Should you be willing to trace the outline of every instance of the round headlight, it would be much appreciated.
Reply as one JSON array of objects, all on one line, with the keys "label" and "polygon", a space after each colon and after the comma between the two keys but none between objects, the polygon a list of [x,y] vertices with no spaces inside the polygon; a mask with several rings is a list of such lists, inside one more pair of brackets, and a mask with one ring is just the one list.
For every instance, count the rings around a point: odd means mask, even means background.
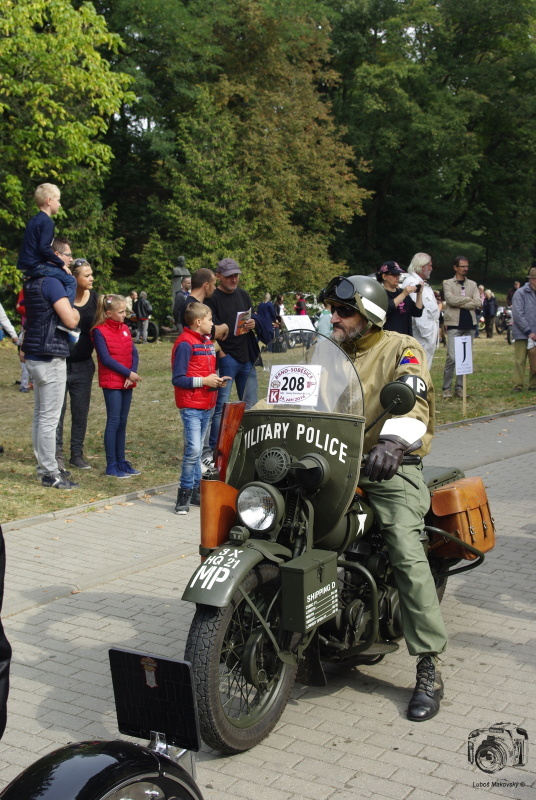
[{"label": "round headlight", "polygon": [[237,499],[237,510],[240,520],[248,529],[265,532],[271,531],[280,522],[284,509],[284,503],[283,498],[279,492],[271,486],[260,483],[253,483],[245,486],[240,492]]}]

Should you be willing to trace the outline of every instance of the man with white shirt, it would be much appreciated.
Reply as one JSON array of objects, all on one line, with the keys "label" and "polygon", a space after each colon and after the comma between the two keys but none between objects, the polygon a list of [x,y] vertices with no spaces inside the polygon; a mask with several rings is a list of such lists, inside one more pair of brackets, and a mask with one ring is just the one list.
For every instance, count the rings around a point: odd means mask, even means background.
[{"label": "man with white shirt", "polygon": [[431,370],[434,353],[438,345],[438,338],[440,310],[433,290],[428,282],[432,269],[432,257],[426,253],[419,252],[414,255],[408,268],[408,273],[399,285],[402,289],[409,284],[414,285],[418,282],[422,284],[423,313],[421,317],[412,318],[413,337],[422,345],[426,355],[428,369]]}]

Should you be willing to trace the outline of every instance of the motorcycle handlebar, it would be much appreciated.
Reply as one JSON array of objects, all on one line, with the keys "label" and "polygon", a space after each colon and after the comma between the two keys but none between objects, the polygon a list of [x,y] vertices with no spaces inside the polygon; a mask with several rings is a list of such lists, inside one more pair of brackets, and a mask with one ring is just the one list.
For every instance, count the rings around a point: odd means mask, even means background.
[{"label": "motorcycle handlebar", "polygon": [[[402,465],[420,465],[422,461],[421,457],[416,455],[408,454],[403,457],[402,461]],[[398,471],[393,474],[398,476],[407,482],[411,484],[414,488],[418,490],[419,486],[411,479],[406,475]],[[363,456],[361,464],[361,468],[363,468],[367,457]]]}]

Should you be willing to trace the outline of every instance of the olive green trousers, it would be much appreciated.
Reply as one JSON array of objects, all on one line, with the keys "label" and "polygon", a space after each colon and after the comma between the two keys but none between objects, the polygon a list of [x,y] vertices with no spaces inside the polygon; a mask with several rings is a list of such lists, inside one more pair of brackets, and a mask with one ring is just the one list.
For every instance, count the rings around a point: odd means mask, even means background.
[{"label": "olive green trousers", "polygon": [[530,372],[528,386],[530,390],[536,390],[536,370],[533,369],[533,362],[530,356],[535,350],[527,351],[527,339],[519,339],[514,341],[514,388],[523,389],[526,369],[527,357],[529,361]]},{"label": "olive green trousers", "polygon": [[423,517],[430,505],[430,494],[423,480],[421,467],[416,466],[404,466],[398,469],[419,486],[418,490],[397,475],[388,481],[372,482],[362,475],[358,485],[367,492],[369,505],[373,508],[387,546],[399,593],[403,633],[410,654],[416,656],[432,653],[439,654],[445,651],[447,644],[447,633],[441,613],[435,585],[423,547],[419,537],[423,527]]}]

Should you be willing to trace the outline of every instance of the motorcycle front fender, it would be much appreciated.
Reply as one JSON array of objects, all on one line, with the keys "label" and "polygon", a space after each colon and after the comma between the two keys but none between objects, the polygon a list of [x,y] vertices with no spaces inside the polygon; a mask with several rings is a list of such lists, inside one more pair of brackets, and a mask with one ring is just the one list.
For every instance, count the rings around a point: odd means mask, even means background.
[{"label": "motorcycle front fender", "polygon": [[113,741],[90,741],[70,744],[47,755],[35,762],[10,783],[0,794],[2,800],[92,800],[105,797],[111,787],[131,778],[157,778],[165,769],[158,756],[145,747],[122,740]]},{"label": "motorcycle front fender", "polygon": [[182,599],[189,602],[222,608],[228,606],[234,593],[249,571],[261,562],[266,560],[278,563],[292,558],[291,550],[273,541],[248,540],[244,545],[234,546],[230,544],[217,548],[196,570],[192,576],[183,594]]}]

